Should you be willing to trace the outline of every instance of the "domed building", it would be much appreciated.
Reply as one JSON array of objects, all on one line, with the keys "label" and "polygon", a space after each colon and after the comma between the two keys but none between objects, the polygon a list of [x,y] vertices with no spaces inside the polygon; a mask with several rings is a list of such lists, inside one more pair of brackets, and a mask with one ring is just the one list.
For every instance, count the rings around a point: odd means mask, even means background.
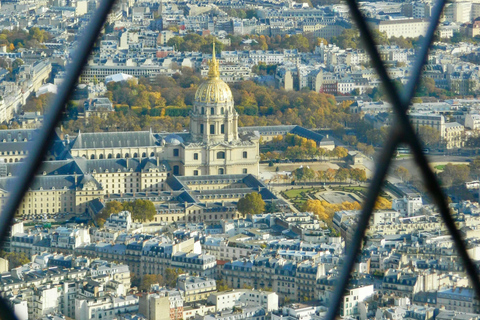
[{"label": "domed building", "polygon": [[[190,116],[190,132],[185,141],[169,136],[165,139],[165,149],[173,149],[168,157],[174,174],[187,176],[200,175],[235,174],[251,174],[258,175],[259,153],[259,137],[251,134],[239,136],[238,127],[238,114],[235,109],[233,95],[228,85],[220,79],[219,66],[214,53],[212,59],[209,63],[209,71],[207,79],[199,85],[195,95],[194,106]],[[175,144],[168,141],[180,142]],[[212,50],[215,52],[215,45]]]},{"label": "domed building", "polygon": [[[168,165],[168,174],[184,176],[229,174],[249,174],[258,175],[259,165],[259,136],[253,132],[240,132],[238,126],[238,114],[235,109],[233,95],[228,85],[220,79],[219,65],[214,54],[209,64],[209,71],[207,79],[200,84],[195,94],[194,105],[190,115],[190,132],[164,133],[155,134],[150,131],[122,132],[109,132],[81,133],[68,145],[72,157],[81,157],[91,160],[100,160],[134,158],[155,158],[158,166],[165,161]],[[133,183],[130,183],[131,189],[134,189]],[[115,185],[110,182],[109,186]],[[141,183],[138,188],[142,189]]]}]

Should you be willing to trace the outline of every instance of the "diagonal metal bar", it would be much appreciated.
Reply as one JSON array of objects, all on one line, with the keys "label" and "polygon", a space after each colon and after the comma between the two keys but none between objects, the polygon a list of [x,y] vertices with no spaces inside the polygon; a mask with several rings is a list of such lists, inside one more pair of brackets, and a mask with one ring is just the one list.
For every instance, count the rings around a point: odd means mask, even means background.
[{"label": "diagonal metal bar", "polygon": [[[427,160],[422,151],[422,147],[406,113],[410,102],[415,93],[416,87],[420,78],[423,66],[427,59],[428,50],[430,46],[442,11],[445,4],[445,0],[439,0],[432,15],[432,21],[428,29],[420,54],[415,63],[411,78],[400,98],[397,91],[390,79],[383,63],[379,55],[367,24],[362,15],[355,0],[347,0],[352,16],[363,37],[364,43],[380,78],[386,88],[389,99],[398,118],[396,124],[382,153],[381,161],[376,172],[354,235],[351,246],[344,261],[344,266],[331,302],[326,319],[331,320],[335,319],[341,304],[343,294],[348,284],[348,280],[357,256],[361,248],[361,243],[371,215],[373,211],[373,205],[378,195],[390,163],[394,151],[399,142],[403,141],[409,144],[415,156],[415,161],[420,168],[428,189],[432,193],[440,211],[442,217],[447,226],[465,266],[467,272],[474,286],[476,294],[480,297],[480,282],[476,273],[476,269],[466,250],[465,245],[450,213],[445,198],[436,178],[428,164]],[[399,133],[397,128],[403,128],[403,139],[397,138]]]},{"label": "diagonal metal bar", "polygon": [[439,0],[431,17],[437,20],[432,20],[428,29],[421,52],[422,55],[418,57],[414,65],[415,69],[407,87],[404,93],[399,99],[396,89],[391,82],[384,65],[379,55],[367,24],[361,13],[355,0],[347,0],[351,10],[352,15],[364,39],[367,50],[371,56],[374,65],[382,81],[387,88],[387,93],[397,117],[397,121],[401,123],[404,134],[404,142],[409,144],[414,154],[414,159],[417,165],[421,170],[423,179],[435,202],[454,242],[460,257],[461,257],[468,275],[471,280],[476,293],[480,298],[480,281],[477,274],[477,270],[468,253],[464,242],[459,231],[456,227],[453,218],[451,217],[446,198],[441,188],[438,180],[429,166],[428,161],[422,150],[422,146],[412,126],[406,113],[411,99],[414,96],[416,85],[420,78],[423,66],[427,59],[428,48],[431,43],[446,0]]},{"label": "diagonal metal bar", "polygon": [[59,90],[48,113],[45,117],[43,125],[35,140],[28,145],[29,153],[24,165],[17,178],[13,181],[12,190],[8,190],[10,194],[7,200],[4,208],[0,213],[0,239],[3,240],[6,238],[15,213],[35,176],[36,171],[41,164],[53,138],[55,129],[57,124],[61,119],[64,108],[75,88],[76,83],[80,75],[97,38],[110,11],[116,0],[102,0],[101,4],[92,17],[87,27],[70,64],[68,70],[66,77]]},{"label": "diagonal metal bar", "polygon": [[400,123],[397,123],[394,129],[391,130],[385,147],[383,148],[379,157],[380,161],[376,170],[364,204],[363,205],[362,211],[357,223],[357,227],[351,240],[345,257],[343,262],[343,266],[341,274],[336,283],[333,297],[329,303],[329,307],[325,319],[330,320],[334,320],[337,314],[343,300],[343,296],[348,284],[350,277],[357,255],[361,249],[364,236],[372,213],[374,209],[375,203],[390,166],[392,157],[398,144],[402,139],[402,129]]},{"label": "diagonal metal bar", "polygon": [[14,312],[10,306],[5,298],[0,298],[0,310],[2,311],[0,319],[5,320],[17,320],[17,318]]}]

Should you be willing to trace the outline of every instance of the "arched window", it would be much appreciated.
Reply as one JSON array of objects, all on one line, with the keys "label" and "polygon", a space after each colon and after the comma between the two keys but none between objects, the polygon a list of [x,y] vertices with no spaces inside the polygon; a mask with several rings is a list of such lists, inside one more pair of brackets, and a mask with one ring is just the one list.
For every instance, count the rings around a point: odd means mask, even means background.
[{"label": "arched window", "polygon": [[116,156],[117,159],[121,158],[121,154],[118,153]]},{"label": "arched window", "polygon": [[127,158],[131,157],[130,156],[129,153],[126,153],[124,157]]},{"label": "arched window", "polygon": [[132,157],[137,158],[138,157],[138,153],[134,153],[134,156]]},{"label": "arched window", "polygon": [[218,170],[218,174],[221,175],[225,174],[224,173],[224,169],[223,168],[219,168]]},{"label": "arched window", "polygon": [[104,159],[104,155],[102,154],[100,154],[99,157],[99,159]]},{"label": "arched window", "polygon": [[112,154],[108,154],[108,159],[112,159],[113,158]]},{"label": "arched window", "polygon": [[225,159],[225,152],[221,151],[217,153],[217,159]]},{"label": "arched window", "polygon": [[95,159],[95,155],[92,154],[90,157],[90,159]]},{"label": "arched window", "polygon": [[212,106],[211,111],[211,115],[214,115],[215,114],[215,110]]},{"label": "arched window", "polygon": [[150,156],[153,157],[155,156],[154,152],[151,152]]}]

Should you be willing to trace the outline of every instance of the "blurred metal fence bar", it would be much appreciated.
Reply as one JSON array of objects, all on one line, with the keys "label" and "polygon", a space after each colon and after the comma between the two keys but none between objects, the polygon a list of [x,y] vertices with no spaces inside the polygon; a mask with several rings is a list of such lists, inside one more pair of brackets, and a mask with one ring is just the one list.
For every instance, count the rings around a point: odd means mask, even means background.
[{"label": "blurred metal fence bar", "polygon": [[[116,0],[102,0],[100,5],[93,15],[86,28],[76,51],[71,62],[67,68],[67,74],[48,112],[45,116],[43,125],[36,138],[28,146],[29,153],[19,174],[12,185],[14,187],[9,191],[9,196],[3,209],[0,213],[0,234],[1,240],[5,240],[7,236],[17,208],[20,204],[47,152],[50,146],[55,129],[58,123],[61,119],[64,108],[75,88],[77,81],[80,76],[85,65],[109,13]],[[16,319],[15,315],[4,299],[0,300],[0,308],[4,311],[0,315],[0,319]]]},{"label": "blurred metal fence bar", "polygon": [[396,116],[396,122],[388,138],[386,145],[379,158],[376,171],[364,204],[360,218],[344,262],[343,268],[339,278],[326,316],[326,320],[333,320],[337,315],[343,300],[343,296],[348,284],[351,272],[362,247],[363,238],[382,184],[387,173],[390,162],[396,148],[400,142],[409,144],[414,154],[415,161],[421,170],[426,186],[431,194],[450,233],[475,290],[476,295],[480,298],[480,283],[475,266],[469,256],[460,233],[456,226],[441,188],[422,151],[422,145],[412,126],[406,113],[421,77],[423,67],[427,59],[428,52],[431,44],[446,1],[439,0],[434,8],[430,24],[418,57],[413,66],[411,78],[401,94],[397,91],[390,78],[377,50],[376,45],[365,19],[361,13],[356,0],[346,0],[351,12],[352,17],[360,32],[365,47],[386,91]]},{"label": "blurred metal fence bar", "polygon": [[[366,49],[392,103],[398,121],[392,128],[385,146],[381,153],[379,162],[362,210],[356,230],[344,261],[341,275],[337,282],[335,292],[326,317],[329,320],[333,320],[338,313],[349,278],[357,257],[361,249],[363,238],[377,198],[389,169],[392,157],[398,144],[403,142],[409,144],[414,154],[416,163],[420,168],[427,187],[439,208],[442,217],[453,239],[477,294],[480,298],[480,282],[477,275],[477,270],[467,252],[466,247],[451,215],[445,198],[435,176],[429,166],[426,158],[422,151],[422,146],[410,123],[406,112],[420,80],[422,70],[427,58],[428,52],[446,0],[439,0],[432,13],[431,22],[416,61],[413,66],[411,78],[405,87],[402,93],[397,92],[379,55],[366,21],[360,11],[356,0],[346,0],[352,13],[352,17],[360,31]],[[114,4],[115,0],[103,0],[88,25],[71,64],[69,65],[66,79],[61,86],[36,140],[29,145],[30,151],[25,163],[23,170],[17,178],[3,211],[0,214],[0,218],[3,222],[0,226],[0,236],[5,239],[17,208],[21,202],[40,165],[49,147],[56,125],[60,121],[64,108],[67,103],[110,10]],[[15,319],[14,315],[4,299],[0,299],[0,308],[4,311],[0,318],[5,319]]]}]

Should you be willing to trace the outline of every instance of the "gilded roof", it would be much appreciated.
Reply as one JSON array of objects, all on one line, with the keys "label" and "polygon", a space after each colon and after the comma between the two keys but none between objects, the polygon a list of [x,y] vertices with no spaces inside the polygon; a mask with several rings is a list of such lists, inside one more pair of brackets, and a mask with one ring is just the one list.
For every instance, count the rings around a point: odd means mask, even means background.
[{"label": "gilded roof", "polygon": [[220,103],[233,102],[233,96],[229,86],[222,80],[220,78],[219,67],[217,59],[216,61],[215,48],[215,42],[213,45],[213,50],[212,59],[209,63],[209,71],[207,80],[201,83],[195,94],[195,102],[206,103]]}]

